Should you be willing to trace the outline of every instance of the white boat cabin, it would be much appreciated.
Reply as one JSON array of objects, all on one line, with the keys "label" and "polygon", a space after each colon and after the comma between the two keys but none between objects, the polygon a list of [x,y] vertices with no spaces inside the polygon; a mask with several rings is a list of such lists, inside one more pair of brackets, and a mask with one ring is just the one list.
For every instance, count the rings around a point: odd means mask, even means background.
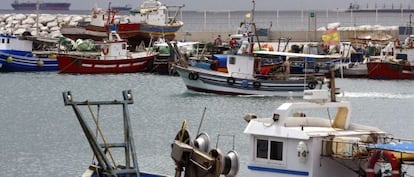
[{"label": "white boat cabin", "polygon": [[0,50],[4,52],[4,51],[17,52],[26,52],[31,54],[32,53],[33,45],[33,41],[22,39],[21,39],[17,36],[8,35],[4,34],[1,34],[0,37]]},{"label": "white boat cabin", "polygon": [[141,4],[140,9],[135,10],[129,12],[131,13],[129,17],[128,17],[131,23],[144,23],[154,25],[170,25],[174,23],[179,22],[174,20],[176,18],[170,18],[168,15],[168,7],[162,4],[157,0],[144,0],[143,4]]},{"label": "white boat cabin", "polygon": [[289,69],[290,65],[289,59],[293,57],[294,58],[315,58],[313,59],[327,58],[327,56],[310,54],[306,54],[283,52],[259,51],[253,51],[254,57],[250,55],[227,55],[227,68],[228,72],[234,77],[236,77],[248,79],[252,79],[256,77],[256,76],[260,76],[260,72],[262,68],[265,64],[269,66],[273,64],[278,65],[282,65],[283,61],[284,63],[285,70],[283,71],[287,74],[291,74]]},{"label": "white boat cabin", "polygon": [[98,26],[103,27],[106,25],[114,22],[114,19],[115,13],[112,12],[114,11],[108,11],[111,13],[108,13],[102,9],[100,8],[93,8],[91,11],[91,20],[90,24],[94,26]]},{"label": "white boat cabin", "polygon": [[119,34],[115,32],[111,32],[109,35],[109,40],[101,42],[97,42],[96,44],[101,47],[101,54],[98,59],[105,60],[124,59],[128,59],[129,50],[127,49],[128,45],[127,46],[127,41],[120,38]]},{"label": "white boat cabin", "polygon": [[324,177],[342,177],[359,176],[354,172],[364,167],[362,163],[356,163],[359,157],[365,155],[364,147],[368,143],[376,143],[376,136],[386,133],[377,128],[368,126],[351,123],[351,107],[349,102],[342,101],[338,102],[331,102],[328,94],[326,90],[306,90],[304,96],[305,102],[299,102],[285,103],[278,107],[270,118],[257,118],[252,115],[246,116],[245,119],[249,122],[243,133],[249,134],[249,153],[248,162],[249,176],[260,176],[265,177],[276,176],[280,177],[295,176]]}]

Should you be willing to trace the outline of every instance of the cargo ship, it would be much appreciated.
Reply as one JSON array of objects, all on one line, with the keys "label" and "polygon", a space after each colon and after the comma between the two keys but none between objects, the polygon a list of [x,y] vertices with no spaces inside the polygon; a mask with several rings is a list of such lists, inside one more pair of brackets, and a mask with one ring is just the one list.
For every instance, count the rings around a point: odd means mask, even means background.
[{"label": "cargo ship", "polygon": [[[43,2],[39,3],[39,10],[69,10],[71,3],[63,2]],[[36,10],[37,2],[20,2],[17,0],[15,0],[11,5],[14,9],[15,10]]]},{"label": "cargo ship", "polygon": [[133,8],[128,4],[124,6],[115,6],[111,7],[112,10],[123,11],[129,11]]}]

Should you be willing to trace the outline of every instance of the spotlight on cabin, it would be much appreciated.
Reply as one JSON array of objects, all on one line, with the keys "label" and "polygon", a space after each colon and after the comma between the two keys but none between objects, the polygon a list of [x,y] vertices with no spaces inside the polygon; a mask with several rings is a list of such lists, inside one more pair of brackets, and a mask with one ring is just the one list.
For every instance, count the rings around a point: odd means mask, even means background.
[{"label": "spotlight on cabin", "polygon": [[274,122],[278,121],[280,116],[279,114],[273,114],[273,117],[272,118]]},{"label": "spotlight on cabin", "polygon": [[256,115],[251,113],[247,113],[243,118],[245,121],[249,123],[251,121],[249,120],[255,119],[258,117]]},{"label": "spotlight on cabin", "polygon": [[209,150],[209,145],[210,139],[207,133],[200,133],[196,138],[194,141],[194,146],[200,150],[204,152],[208,152]]}]

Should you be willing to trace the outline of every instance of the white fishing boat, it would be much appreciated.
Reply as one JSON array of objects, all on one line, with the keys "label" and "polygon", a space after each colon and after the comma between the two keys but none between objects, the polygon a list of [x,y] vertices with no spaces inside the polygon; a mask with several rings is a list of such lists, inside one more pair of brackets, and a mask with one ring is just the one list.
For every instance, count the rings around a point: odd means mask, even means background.
[{"label": "white fishing boat", "polygon": [[277,96],[302,96],[304,90],[320,88],[323,83],[323,79],[312,74],[299,75],[295,74],[290,74],[289,68],[289,57],[325,57],[321,55],[300,54],[281,52],[271,52],[265,51],[242,53],[243,47],[249,51],[251,46],[247,41],[244,41],[245,46],[241,46],[238,53],[243,54],[234,54],[220,55],[225,58],[225,73],[214,65],[210,65],[210,67],[199,67],[188,65],[186,61],[182,61],[173,66],[182,79],[189,90],[201,92],[222,94],[231,95],[254,95]]},{"label": "white fishing boat", "polygon": [[[282,104],[266,118],[260,118],[250,113],[243,117],[248,122],[244,132],[249,138],[247,147],[248,151],[246,155],[248,173],[244,176],[279,177],[307,176],[312,177],[369,177],[384,176],[395,177],[406,176],[408,171],[404,166],[414,164],[414,144],[413,140],[394,137],[390,134],[376,127],[356,123],[351,120],[352,107],[350,102],[343,99],[337,100],[335,96],[338,90],[335,86],[333,72],[331,72],[330,81],[331,90],[313,90],[305,91],[304,99],[297,102],[292,100]],[[188,132],[179,133],[182,140],[173,145],[172,156],[177,167],[186,167],[178,169],[185,170],[184,174],[195,174],[191,166],[181,164],[187,164],[188,158],[184,158],[185,147],[181,142],[185,142],[197,150],[204,151],[209,141],[206,135],[199,135],[194,141],[190,141]],[[221,159],[226,159],[226,168],[234,170],[231,166],[237,167],[238,158],[233,158],[237,153],[230,151],[227,156],[220,155]]]},{"label": "white fishing boat", "polygon": [[[413,140],[397,138],[376,127],[356,123],[351,120],[352,107],[349,101],[336,99],[335,86],[332,71],[330,83],[333,89],[329,90],[313,90],[305,91],[304,99],[298,102],[291,101],[281,105],[266,118],[258,118],[253,114],[248,114],[243,118],[248,122],[244,131],[249,137],[248,147],[242,147],[248,149],[247,161],[248,176],[279,177],[307,176],[312,177],[349,177],[353,176],[358,177],[365,176],[369,177],[382,176],[398,177],[407,175],[407,169],[402,165],[414,165],[414,145]],[[200,137],[194,144],[200,142],[203,146],[207,138]],[[178,150],[173,148],[172,155],[183,154]],[[185,160],[176,161],[176,164],[185,164]],[[194,169],[187,166],[185,174]],[[201,145],[198,149],[203,149]],[[234,160],[230,162],[239,162]]]},{"label": "white fishing boat", "polygon": [[303,57],[326,58],[322,55],[302,54],[283,52],[261,51],[254,51],[254,46],[255,42],[260,42],[256,33],[256,27],[253,16],[255,3],[253,0],[253,8],[250,16],[250,22],[242,22],[239,27],[236,34],[232,35],[232,39],[236,39],[237,44],[224,54],[219,56],[224,62],[224,70],[219,61],[214,61],[207,67],[199,67],[189,64],[189,58],[183,57],[173,68],[180,76],[189,90],[200,92],[230,95],[253,95],[276,96],[302,96],[304,90],[315,89],[323,84],[321,81],[322,79],[312,74],[297,75],[290,73],[290,66],[289,57]]}]

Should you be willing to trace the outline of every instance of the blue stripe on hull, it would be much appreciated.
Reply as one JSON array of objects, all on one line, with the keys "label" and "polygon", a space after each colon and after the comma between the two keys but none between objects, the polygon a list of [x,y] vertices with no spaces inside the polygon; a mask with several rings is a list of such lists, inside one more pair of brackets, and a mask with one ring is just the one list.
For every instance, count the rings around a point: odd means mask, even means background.
[{"label": "blue stripe on hull", "polygon": [[[57,71],[58,69],[58,64],[56,59],[43,58],[25,57],[15,55],[6,55],[2,54],[1,56],[0,54],[0,62],[1,66],[0,68],[0,72],[15,72],[34,71]],[[12,57],[12,61],[8,63],[7,58],[10,56]],[[43,61],[43,65],[39,65],[39,58]]]},{"label": "blue stripe on hull", "polygon": [[276,173],[286,174],[290,175],[305,176],[309,176],[309,172],[303,171],[291,170],[287,169],[269,168],[267,167],[251,166],[249,164],[248,169],[250,170],[263,172]]},{"label": "blue stripe on hull", "polygon": [[0,50],[0,52],[8,55],[16,55],[21,56],[32,57],[33,55],[31,51],[27,51],[13,50]]}]

